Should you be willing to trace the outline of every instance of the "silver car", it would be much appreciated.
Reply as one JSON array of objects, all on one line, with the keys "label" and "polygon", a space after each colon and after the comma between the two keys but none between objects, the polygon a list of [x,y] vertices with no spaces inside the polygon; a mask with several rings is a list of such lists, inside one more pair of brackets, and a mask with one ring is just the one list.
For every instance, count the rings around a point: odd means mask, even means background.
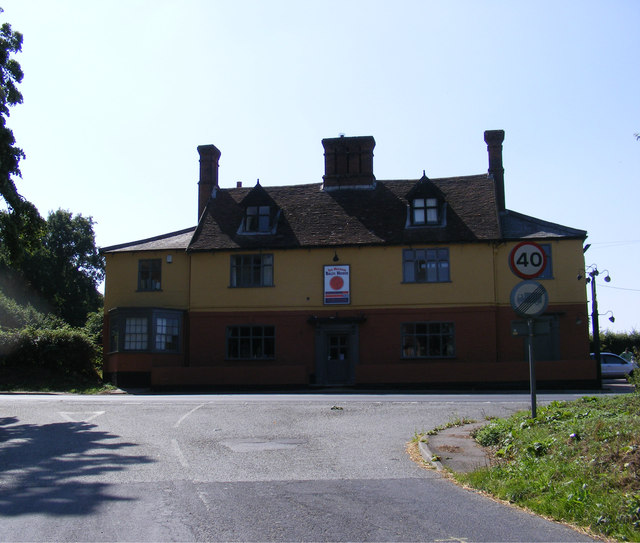
[{"label": "silver car", "polygon": [[[601,352],[601,374],[603,378],[615,378],[624,377],[629,374],[638,369],[637,363],[628,361],[620,356],[609,352]],[[595,354],[591,352],[591,358],[595,360]]]}]

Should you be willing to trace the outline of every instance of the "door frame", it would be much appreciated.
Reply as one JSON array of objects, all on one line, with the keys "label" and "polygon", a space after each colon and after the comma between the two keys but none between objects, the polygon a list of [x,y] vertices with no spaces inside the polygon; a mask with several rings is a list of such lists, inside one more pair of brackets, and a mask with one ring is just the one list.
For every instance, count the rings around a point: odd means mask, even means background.
[{"label": "door frame", "polygon": [[[348,386],[355,384],[355,368],[359,360],[359,327],[357,323],[349,322],[341,323],[317,323],[315,333],[315,368],[316,384],[324,386]],[[327,369],[328,363],[328,340],[331,335],[346,335],[348,338],[348,353],[349,351],[347,374],[346,379],[342,382],[329,382]]]}]

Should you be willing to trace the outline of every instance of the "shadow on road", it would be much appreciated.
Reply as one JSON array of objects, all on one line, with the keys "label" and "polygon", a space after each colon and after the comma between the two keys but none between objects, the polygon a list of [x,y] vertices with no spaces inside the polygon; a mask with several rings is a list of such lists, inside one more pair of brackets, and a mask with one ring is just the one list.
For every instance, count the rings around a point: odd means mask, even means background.
[{"label": "shadow on road", "polygon": [[122,451],[136,444],[117,442],[118,436],[102,431],[96,431],[97,426],[86,422],[67,422],[42,425],[23,424],[15,417],[0,418],[0,516],[13,516],[37,513],[56,515],[88,515],[104,502],[124,500],[108,494],[109,484],[90,480],[92,476],[99,476],[109,472],[121,471],[132,465],[149,463],[155,461],[145,456],[126,456]]}]

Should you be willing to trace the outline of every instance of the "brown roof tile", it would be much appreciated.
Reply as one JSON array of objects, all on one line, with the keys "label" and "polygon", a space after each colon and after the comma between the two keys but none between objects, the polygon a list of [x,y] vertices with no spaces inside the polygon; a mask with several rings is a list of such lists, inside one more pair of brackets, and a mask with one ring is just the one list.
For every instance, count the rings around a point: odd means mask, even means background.
[{"label": "brown roof tile", "polygon": [[[244,212],[243,201],[252,188],[218,189],[210,200],[189,246],[189,250],[203,251],[234,249],[316,247],[322,246],[371,245],[427,243],[491,240],[500,238],[500,230],[493,179],[486,174],[473,176],[436,179],[378,181],[374,189],[353,189],[324,191],[321,184],[313,184],[262,188],[270,200],[271,205],[276,204],[281,212],[275,234],[244,234],[239,232]],[[426,183],[432,184],[435,193],[442,194],[446,201],[446,220],[443,226],[406,227],[408,216],[408,196],[418,183]]]}]

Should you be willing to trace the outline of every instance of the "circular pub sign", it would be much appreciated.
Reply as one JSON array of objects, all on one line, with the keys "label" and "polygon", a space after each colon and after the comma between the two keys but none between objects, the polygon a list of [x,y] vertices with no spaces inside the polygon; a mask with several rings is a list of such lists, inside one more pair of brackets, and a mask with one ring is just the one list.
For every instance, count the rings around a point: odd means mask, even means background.
[{"label": "circular pub sign", "polygon": [[547,262],[547,257],[542,247],[537,243],[530,241],[523,241],[514,247],[511,252],[509,258],[509,264],[513,273],[523,279],[533,279],[539,276],[544,272]]}]

